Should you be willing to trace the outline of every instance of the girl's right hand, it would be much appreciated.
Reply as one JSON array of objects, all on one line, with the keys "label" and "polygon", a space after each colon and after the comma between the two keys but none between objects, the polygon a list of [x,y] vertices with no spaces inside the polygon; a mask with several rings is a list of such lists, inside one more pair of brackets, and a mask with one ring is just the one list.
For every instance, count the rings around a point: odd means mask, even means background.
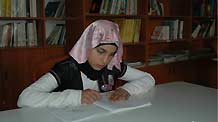
[{"label": "girl's right hand", "polygon": [[99,92],[95,90],[89,89],[84,90],[82,91],[81,102],[83,104],[92,104],[96,101],[101,99],[101,96]]}]

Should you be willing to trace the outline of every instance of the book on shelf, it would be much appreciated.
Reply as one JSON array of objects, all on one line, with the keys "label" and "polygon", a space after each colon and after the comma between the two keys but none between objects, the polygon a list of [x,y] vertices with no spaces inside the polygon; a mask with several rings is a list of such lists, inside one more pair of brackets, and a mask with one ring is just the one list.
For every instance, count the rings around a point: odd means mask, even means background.
[{"label": "book on shelf", "polygon": [[102,1],[105,1],[103,0],[92,0],[91,7],[90,5],[89,13],[99,13]]},{"label": "book on shelf", "polygon": [[204,1],[197,0],[193,0],[193,7],[192,5],[193,9],[192,12],[194,16],[215,16],[216,11],[215,6],[216,3],[215,0],[202,0]]},{"label": "book on shelf", "polygon": [[215,35],[215,20],[213,19],[209,19],[211,20],[206,20],[202,21],[194,22],[192,26],[192,38],[207,38],[214,37]]},{"label": "book on shelf", "polygon": [[55,17],[63,17],[64,16],[65,8],[65,2],[63,0],[61,1],[60,2],[60,3],[54,16]]},{"label": "book on shelf", "polygon": [[60,1],[57,1],[53,2],[48,2],[45,9],[45,13],[46,17],[54,17],[58,8],[58,7],[60,3]]},{"label": "book on shelf", "polygon": [[125,42],[133,42],[134,30],[135,25],[135,21],[132,19],[126,19],[124,20],[125,26],[124,24],[124,29],[120,28],[123,29],[120,31],[125,33],[121,33],[122,35],[121,34],[121,39]]},{"label": "book on shelf", "polygon": [[10,17],[11,15],[11,7],[12,3],[11,5],[11,0],[1,0],[0,3],[1,7],[0,5],[0,9],[1,13],[0,11],[1,15],[0,16],[6,17]]},{"label": "book on shelf", "polygon": [[63,0],[59,0],[61,1],[47,1],[46,3],[45,12],[45,16],[48,17],[60,17],[64,15],[64,13],[65,5],[63,4],[65,4]]},{"label": "book on shelf", "polygon": [[166,63],[168,63],[180,61],[189,60],[190,58],[189,59],[190,55],[190,51],[188,50],[172,50],[170,51],[160,52],[154,55],[150,56],[148,60],[147,61],[149,66],[154,65]]},{"label": "book on shelf", "polygon": [[152,42],[166,41],[167,42],[170,40],[169,35],[170,35],[169,32],[169,26],[164,26],[166,25],[162,26],[156,26],[153,31],[151,37]]},{"label": "book on shelf", "polygon": [[178,39],[182,39],[183,37],[184,30],[183,32],[184,24],[184,20],[181,20],[177,19],[175,20],[166,20],[162,21],[160,25],[154,27],[154,29],[152,33],[151,38],[152,42],[170,42]]},{"label": "book on shelf", "polygon": [[209,0],[208,3],[208,10],[207,8],[208,12],[208,15],[211,16],[215,16],[215,14],[217,10],[215,6],[216,3],[215,0]]},{"label": "book on shelf", "polygon": [[[102,0],[102,2],[99,2],[95,0],[97,2],[95,2],[91,5],[90,12],[94,13],[107,14],[113,14],[117,15],[120,14],[133,15],[137,15],[137,8],[138,10],[137,6],[138,6],[137,4],[138,0]],[[100,3],[100,8],[98,11],[98,7]],[[95,10],[95,4],[96,6],[97,4],[96,8],[97,7]]]},{"label": "book on shelf", "polygon": [[77,107],[75,107],[72,109],[52,109],[50,112],[54,115],[61,120],[65,121],[74,122],[78,122],[86,120],[93,118],[99,117],[116,113],[120,112],[124,112],[127,111],[141,108],[148,107],[152,105],[150,101],[150,96],[152,95],[130,96],[129,100],[117,102],[113,103],[109,101],[106,94],[104,92],[102,95],[102,100],[100,101],[95,102],[93,105],[85,105]]},{"label": "book on shelf", "polygon": [[149,0],[149,11],[148,15],[154,15],[163,16],[164,14],[164,7],[163,3],[158,0]]},{"label": "book on shelf", "polygon": [[189,60],[189,54],[180,54],[176,55],[176,61],[182,61]]},{"label": "book on shelf", "polygon": [[36,11],[37,7],[36,0],[18,0],[20,1],[16,0],[1,0],[0,3],[0,16],[5,17],[36,17],[37,15],[37,9]]},{"label": "book on shelf", "polygon": [[135,28],[134,31],[135,29],[134,33],[133,42],[139,42],[140,38],[141,24],[141,19],[136,19],[135,22],[136,20],[135,24]]},{"label": "book on shelf", "polygon": [[17,23],[16,27],[17,25],[17,36],[18,34],[17,39],[18,40],[14,41],[15,46],[18,47],[22,47],[26,46],[26,42],[27,42],[26,36],[27,34],[25,29],[26,23],[24,22],[20,22],[22,23]]},{"label": "book on shelf", "polygon": [[65,35],[66,31],[65,26],[64,24],[56,24],[53,28],[50,33],[48,32],[49,34],[47,38],[46,39],[47,44],[52,45],[63,45],[65,42]]},{"label": "book on shelf", "polygon": [[128,43],[139,42],[140,35],[141,25],[141,19],[115,19],[114,22],[115,22],[119,25],[120,31],[121,40],[125,43]]},{"label": "book on shelf", "polygon": [[176,62],[176,56],[172,54],[164,54],[162,55],[163,57],[163,63],[167,63]]},{"label": "book on shelf", "polygon": [[136,61],[126,62],[124,61],[126,65],[136,68],[142,67],[145,66],[145,63],[141,61]]},{"label": "book on shelf", "polygon": [[10,40],[6,40],[7,35],[6,37],[7,34],[8,36],[7,32],[9,28],[10,25],[6,24],[7,25],[0,25],[0,47],[4,47],[7,46],[7,42]]},{"label": "book on shelf", "polygon": [[65,43],[66,30],[65,26],[63,26],[61,31],[60,36],[58,43],[58,45],[64,45]]},{"label": "book on shelf", "polygon": [[190,51],[188,50],[174,50],[170,51],[167,51],[161,54],[160,54],[163,58],[163,62],[165,63],[169,63],[173,62],[180,61],[188,60],[190,55]]},{"label": "book on shelf", "polygon": [[8,22],[7,21],[0,23],[0,47],[22,47],[33,46],[37,46],[37,35],[36,22],[34,21],[30,22],[24,21]]},{"label": "book on shelf", "polygon": [[213,20],[210,24],[209,29],[207,30],[209,30],[207,34],[208,37],[214,37],[215,35],[215,27],[216,29],[215,24],[215,20]]},{"label": "book on shelf", "polygon": [[198,24],[196,25],[198,26],[194,25],[191,27],[194,28],[192,32],[192,37],[195,38],[197,37],[199,32],[200,32],[201,26],[202,25]]},{"label": "book on shelf", "polygon": [[30,17],[37,17],[37,4],[36,0],[30,0]]},{"label": "book on shelf", "polygon": [[27,38],[28,42],[27,40],[27,46],[31,47],[32,46],[37,46],[37,37],[36,32],[37,34],[36,27],[36,22],[34,21],[31,23],[27,23],[26,27],[27,25]]},{"label": "book on shelf", "polygon": [[161,23],[161,25],[164,25],[169,26],[170,31],[169,29],[170,34],[169,32],[170,36],[169,34],[170,40],[173,40],[178,39],[178,35],[179,21],[178,19],[174,20],[166,20]]},{"label": "book on shelf", "polygon": [[152,55],[147,61],[149,66],[161,64],[163,63],[163,57],[159,55]]},{"label": "book on shelf", "polygon": [[178,36],[179,39],[183,39],[183,35],[184,31],[183,33],[184,29],[184,21],[182,20],[180,20],[179,23]]}]

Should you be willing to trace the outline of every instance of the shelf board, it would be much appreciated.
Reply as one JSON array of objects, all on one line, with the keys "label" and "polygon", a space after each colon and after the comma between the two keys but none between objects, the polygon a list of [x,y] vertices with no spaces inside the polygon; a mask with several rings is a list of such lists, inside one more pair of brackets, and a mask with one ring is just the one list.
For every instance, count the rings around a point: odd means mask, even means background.
[{"label": "shelf board", "polygon": [[49,20],[55,20],[64,21],[66,19],[63,17],[47,17],[44,19]]},{"label": "shelf board", "polygon": [[153,41],[151,41],[148,43],[152,45],[153,44],[163,44],[161,43],[165,44],[174,43],[178,43],[187,42],[187,40],[185,39],[179,39],[170,41],[163,40],[159,40],[155,41],[157,40]]},{"label": "shelf board", "polygon": [[93,13],[88,13],[87,12],[86,17],[90,17],[94,18],[92,17],[96,18],[100,17],[111,18],[138,18],[139,19],[143,17],[144,16],[136,15],[121,15],[123,14],[119,15],[107,14],[101,14],[95,13],[97,14]]},{"label": "shelf board", "polygon": [[27,47],[29,46],[15,47],[1,47],[0,50],[16,50],[29,49],[37,49],[50,48],[66,48],[62,45],[54,45],[52,46],[35,46],[29,47],[31,46]]},{"label": "shelf board", "polygon": [[192,16],[193,19],[216,19],[216,17],[212,16]]},{"label": "shelf board", "polygon": [[189,17],[187,16],[158,16],[148,15],[148,18],[151,19],[184,19],[185,17]]},{"label": "shelf board", "polygon": [[41,20],[43,18],[35,17],[0,17],[0,20]]},{"label": "shelf board", "polygon": [[145,43],[144,42],[140,42],[134,43],[128,42],[130,43],[123,43],[124,46],[145,46]]},{"label": "shelf board", "polygon": [[202,38],[198,37],[196,38],[192,38],[192,42],[193,41],[206,40],[206,41],[209,40],[207,41],[213,40],[217,40],[217,38],[215,37],[210,37]]}]

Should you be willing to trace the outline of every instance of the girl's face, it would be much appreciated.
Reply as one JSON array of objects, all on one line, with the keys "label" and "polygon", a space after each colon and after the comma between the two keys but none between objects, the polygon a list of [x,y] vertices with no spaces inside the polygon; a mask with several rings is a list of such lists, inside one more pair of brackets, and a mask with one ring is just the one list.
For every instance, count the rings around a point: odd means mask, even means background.
[{"label": "girl's face", "polygon": [[96,70],[100,70],[109,64],[115,54],[117,50],[117,47],[113,45],[107,44],[109,45],[104,45],[98,46],[95,48],[90,49],[88,53],[88,61],[92,68]]}]

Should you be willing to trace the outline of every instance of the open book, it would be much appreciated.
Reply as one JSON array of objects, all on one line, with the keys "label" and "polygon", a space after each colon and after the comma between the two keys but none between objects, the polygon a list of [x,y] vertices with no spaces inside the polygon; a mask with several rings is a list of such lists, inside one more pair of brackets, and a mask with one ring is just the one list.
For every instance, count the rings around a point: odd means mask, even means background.
[{"label": "open book", "polygon": [[131,96],[128,100],[124,101],[117,102],[113,103],[109,101],[106,95],[107,94],[102,94],[102,100],[100,101],[95,102],[94,105],[86,105],[72,108],[68,109],[51,109],[51,113],[53,114],[59,119],[64,122],[79,122],[93,118],[97,117],[101,117],[107,115],[109,115],[115,113],[130,110],[149,106],[152,104],[148,101],[151,99],[149,99],[145,96],[140,96],[142,97],[136,96]]}]

